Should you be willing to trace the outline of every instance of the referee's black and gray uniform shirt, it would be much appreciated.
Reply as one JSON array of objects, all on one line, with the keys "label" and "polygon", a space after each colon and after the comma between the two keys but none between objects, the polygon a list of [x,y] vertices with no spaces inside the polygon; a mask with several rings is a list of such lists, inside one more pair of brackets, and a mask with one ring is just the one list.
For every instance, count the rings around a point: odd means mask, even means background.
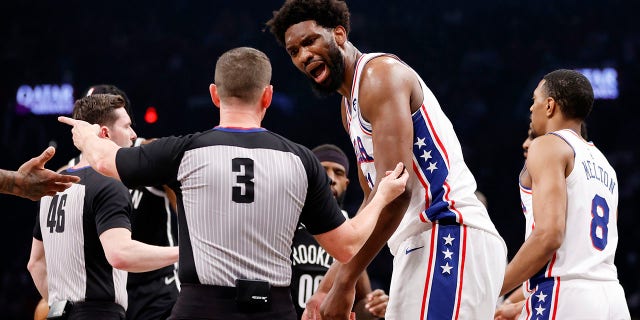
[{"label": "referee's black and gray uniform shirt", "polygon": [[162,138],[141,147],[119,149],[116,158],[117,170],[122,181],[129,187],[166,184],[175,191],[178,199],[179,243],[180,251],[179,276],[182,283],[215,285],[233,287],[238,278],[266,280],[275,287],[288,287],[291,277],[291,247],[293,235],[299,221],[305,224],[311,234],[320,234],[334,229],[346,221],[329,188],[329,181],[324,169],[310,150],[262,128],[242,129],[217,127],[208,131],[180,137]]},{"label": "referee's black and gray uniform shirt", "polygon": [[113,268],[107,261],[99,236],[103,232],[112,228],[125,228],[130,230],[129,215],[132,209],[129,191],[123,184],[114,179],[103,176],[88,166],[77,169],[67,169],[61,173],[79,176],[82,180],[68,189],[53,196],[46,196],[41,199],[39,213],[34,230],[33,237],[43,242],[47,267],[48,303],[67,300],[74,302],[93,301],[114,302],[127,309],[127,293],[126,288],[127,272]]},{"label": "referee's black and gray uniform shirt", "polygon": [[[173,246],[177,245],[177,233],[175,225],[175,216],[168,198],[162,186],[152,187],[146,186],[130,190],[132,205],[132,211],[130,215],[131,231],[131,238],[146,244],[161,246]],[[145,272],[132,272],[128,274],[127,286],[130,291],[134,289],[139,285],[148,283],[158,279],[172,279],[174,276],[175,265],[170,265],[156,270]],[[81,160],[79,156],[70,160],[67,165],[68,168],[73,167]],[[145,138],[137,138],[133,146],[139,146]]]}]

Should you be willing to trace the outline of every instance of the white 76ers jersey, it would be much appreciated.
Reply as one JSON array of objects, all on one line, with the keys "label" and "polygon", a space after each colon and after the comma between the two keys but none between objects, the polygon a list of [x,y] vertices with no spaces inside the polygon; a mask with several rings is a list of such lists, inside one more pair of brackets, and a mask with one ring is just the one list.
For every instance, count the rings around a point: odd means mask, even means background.
[{"label": "white 76ers jersey", "polygon": [[[591,143],[585,141],[571,130],[566,129],[550,133],[558,136],[564,140],[573,148],[575,156],[573,170],[566,179],[567,187],[567,205],[565,235],[563,243],[546,266],[530,279],[528,285],[530,290],[534,289],[536,284],[548,278],[561,277],[565,280],[574,279],[607,280],[617,280],[617,271],[613,261],[618,241],[617,218],[618,194],[618,185],[616,173],[602,153]],[[535,226],[532,204],[532,191],[522,186],[520,191],[524,213],[526,218],[526,238],[528,238]]]},{"label": "white 76ers jersey", "polygon": [[[408,237],[430,229],[432,221],[441,220],[453,221],[492,233],[499,236],[485,208],[475,195],[476,181],[464,162],[460,144],[449,120],[443,112],[436,98],[416,73],[424,96],[422,107],[412,115],[413,127],[413,166],[408,170],[411,174],[408,184],[413,186],[413,192],[410,204],[398,228],[389,240],[390,251],[395,255],[400,243]],[[361,115],[358,103],[359,87],[363,69],[368,61],[382,55],[397,59],[395,56],[382,53],[362,54],[357,63],[352,86],[351,100],[345,102],[349,134],[355,151],[358,163],[371,189],[376,181],[376,172],[374,164],[375,154],[372,137],[372,126]]]}]

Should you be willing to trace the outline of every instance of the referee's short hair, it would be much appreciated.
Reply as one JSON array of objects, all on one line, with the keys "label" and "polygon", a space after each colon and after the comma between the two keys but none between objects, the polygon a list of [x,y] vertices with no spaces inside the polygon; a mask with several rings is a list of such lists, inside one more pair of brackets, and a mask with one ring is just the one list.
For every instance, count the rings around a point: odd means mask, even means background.
[{"label": "referee's short hair", "polygon": [[215,82],[220,98],[227,98],[234,97],[246,102],[255,102],[260,98],[264,89],[270,84],[272,72],[272,69],[269,58],[262,52],[256,49],[248,47],[240,47],[225,52],[217,61],[215,71]]}]

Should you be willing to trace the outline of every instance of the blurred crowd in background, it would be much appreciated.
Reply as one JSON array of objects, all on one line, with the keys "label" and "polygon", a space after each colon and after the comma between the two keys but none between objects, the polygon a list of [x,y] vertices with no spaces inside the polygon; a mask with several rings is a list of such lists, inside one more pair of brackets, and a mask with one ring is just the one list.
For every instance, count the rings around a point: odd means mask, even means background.
[{"label": "blurred crowd in background", "polygon": [[[614,68],[619,95],[614,99],[598,99],[587,123],[589,138],[603,151],[617,171],[620,189],[618,224],[620,237],[616,259],[620,280],[626,292],[632,316],[640,318],[640,205],[637,200],[640,196],[640,145],[635,138],[636,104],[640,97],[640,31],[636,17],[640,4],[634,1],[612,0],[509,1],[505,0],[469,1],[368,1],[347,1],[352,13],[351,38],[363,52],[393,52],[419,72],[455,125],[468,165],[476,177],[479,190],[487,196],[489,213],[507,243],[510,258],[524,240],[524,228],[517,183],[523,160],[521,145],[527,134],[532,91],[543,74],[558,68]],[[15,169],[24,161],[40,153],[48,144],[57,146],[57,154],[48,166],[55,170],[77,154],[67,127],[55,121],[57,115],[39,115],[21,111],[16,102],[16,92],[21,85],[72,84],[76,98],[92,84],[112,83],[126,91],[132,101],[135,129],[141,137],[155,137],[207,130],[217,123],[218,115],[209,97],[208,86],[213,80],[213,69],[218,55],[231,48],[248,45],[266,52],[273,62],[274,102],[262,125],[310,148],[323,143],[334,143],[351,155],[352,149],[341,123],[338,96],[315,97],[303,75],[295,70],[283,48],[279,47],[264,25],[283,1],[268,0],[251,2],[190,0],[85,2],[81,1],[25,1],[0,3],[0,169]],[[5,245],[0,265],[0,308],[5,319],[27,319],[40,298],[26,269],[37,203],[0,194],[3,222],[0,240]],[[387,289],[391,266],[389,253],[385,249],[368,269],[374,286]],[[353,215],[363,199],[353,170],[345,208]],[[157,110],[157,121],[149,124],[143,119],[147,108],[152,106]]]}]

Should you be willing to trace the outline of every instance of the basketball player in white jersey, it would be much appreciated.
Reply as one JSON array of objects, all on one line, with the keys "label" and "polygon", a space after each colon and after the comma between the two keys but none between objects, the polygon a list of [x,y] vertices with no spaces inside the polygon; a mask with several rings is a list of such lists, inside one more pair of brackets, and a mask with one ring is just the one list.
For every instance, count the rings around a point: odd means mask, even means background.
[{"label": "basketball player in white jersey", "polygon": [[501,293],[508,292],[524,282],[525,288],[530,292],[519,319],[631,319],[623,290],[618,281],[614,258],[618,240],[617,222],[618,186],[616,173],[605,157],[594,144],[581,137],[581,125],[592,109],[594,97],[591,85],[586,77],[574,70],[556,70],[544,76],[533,93],[533,102],[530,108],[533,136],[539,136],[530,144],[525,167],[520,176],[520,190],[526,221],[526,241],[508,265]]},{"label": "basketball player in white jersey", "polygon": [[[524,292],[528,290],[524,286],[516,289],[504,299],[496,310],[494,320],[516,320],[520,314],[526,299]],[[522,144],[523,154],[526,161],[529,147],[535,137],[531,127],[531,123],[530,122],[526,137]],[[581,136],[586,140],[588,140],[586,122],[583,122],[581,126]],[[530,294],[527,291],[527,296]],[[526,208],[524,212],[526,215]]]},{"label": "basketball player in white jersey", "polygon": [[386,319],[443,319],[447,318],[490,319],[493,315],[506,263],[506,247],[490,219],[486,209],[475,195],[476,183],[463,158],[460,144],[451,124],[435,97],[416,72],[395,56],[383,53],[363,54],[348,40],[350,14],[345,1],[329,0],[287,0],[267,24],[279,43],[284,46],[294,65],[309,78],[316,91],[330,93],[336,91],[342,95],[342,119],[355,151],[359,168],[359,180],[366,199],[375,194],[377,184],[384,175],[384,170],[401,160],[411,170],[406,192],[385,208],[372,235],[357,256],[346,265],[334,264],[315,295],[307,305],[307,316],[312,317],[319,302],[323,301],[320,310],[323,319],[346,319],[352,307],[356,280],[387,240],[394,257],[394,263]]}]

